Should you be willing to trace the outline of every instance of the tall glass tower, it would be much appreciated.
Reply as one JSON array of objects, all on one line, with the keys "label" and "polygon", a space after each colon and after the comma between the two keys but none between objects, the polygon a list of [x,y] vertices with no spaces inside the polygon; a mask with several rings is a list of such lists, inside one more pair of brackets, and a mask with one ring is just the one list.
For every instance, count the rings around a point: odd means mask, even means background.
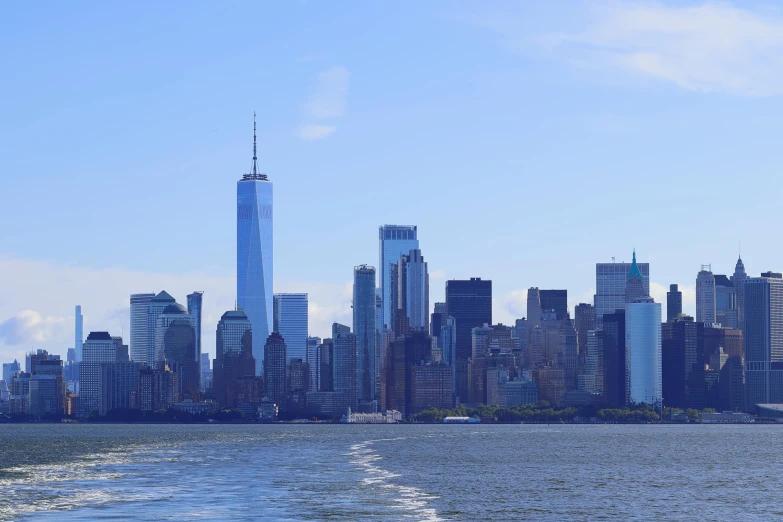
[{"label": "tall glass tower", "polygon": [[369,402],[376,399],[376,376],[379,364],[377,346],[375,306],[375,268],[367,265],[361,265],[354,268],[353,304],[353,328],[357,344],[357,397],[360,402]]},{"label": "tall glass tower", "polygon": [[75,340],[76,362],[81,362],[83,357],[83,317],[80,304],[75,307]]},{"label": "tall glass tower", "polygon": [[247,315],[252,327],[252,350],[256,366],[256,375],[263,375],[264,345],[273,324],[273,187],[266,174],[259,173],[257,166],[255,113],[254,116],[254,142],[251,172],[242,176],[237,183],[237,306]]},{"label": "tall glass tower", "polygon": [[307,341],[309,328],[308,319],[308,293],[280,293],[274,295],[274,301],[273,305],[274,319],[273,327],[283,338],[286,345],[286,350],[289,364],[293,359],[307,360]]},{"label": "tall glass tower", "polygon": [[130,357],[132,361],[146,363],[148,360],[147,354],[148,348],[148,314],[150,306],[150,301],[155,297],[155,293],[143,293],[139,294],[131,294],[130,299]]},{"label": "tall glass tower", "polygon": [[383,323],[376,327],[381,331],[384,324],[393,329],[392,319],[391,276],[392,265],[398,262],[401,255],[408,254],[412,250],[419,250],[419,242],[417,236],[417,227],[404,225],[384,225],[379,227],[379,266],[378,283],[383,301]]}]

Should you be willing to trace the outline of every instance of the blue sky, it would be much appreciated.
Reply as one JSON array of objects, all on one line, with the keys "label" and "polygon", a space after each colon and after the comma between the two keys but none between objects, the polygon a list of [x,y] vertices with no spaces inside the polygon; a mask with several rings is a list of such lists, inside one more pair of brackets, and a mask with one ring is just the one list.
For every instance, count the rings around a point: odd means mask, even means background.
[{"label": "blue sky", "polygon": [[494,319],[505,322],[524,316],[526,287],[568,288],[571,305],[592,299],[595,262],[630,260],[634,246],[641,261],[651,262],[652,295],[660,300],[669,282],[685,286],[686,310],[693,307],[693,286],[700,264],[711,263],[716,273],[732,273],[740,240],[748,273],[782,269],[783,246],[775,238],[782,204],[777,189],[783,82],[783,11],[764,3],[642,2],[376,2],[181,2],[114,4],[94,2],[15,3],[4,7],[0,32],[0,362],[40,347],[63,355],[72,342],[73,305],[83,305],[86,329],[128,333],[128,293],[167,290],[184,303],[188,291],[205,290],[204,347],[214,354],[214,326],[222,311],[233,308],[235,260],[235,181],[250,167],[253,110],[258,111],[259,163],[275,184],[275,290],[311,293],[311,333],[325,336],[332,321],[350,321],[350,282],[354,264],[378,264],[377,226],[386,223],[416,224],[431,274],[431,303],[442,298],[445,279],[478,276],[494,280]]}]

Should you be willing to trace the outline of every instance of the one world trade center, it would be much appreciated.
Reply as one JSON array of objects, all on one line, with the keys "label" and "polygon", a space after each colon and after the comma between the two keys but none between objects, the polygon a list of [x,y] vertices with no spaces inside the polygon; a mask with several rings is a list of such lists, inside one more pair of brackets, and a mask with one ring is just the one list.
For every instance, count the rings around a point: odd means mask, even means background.
[{"label": "one world trade center", "polygon": [[256,126],[254,113],[254,137],[252,166],[249,174],[244,174],[237,184],[237,307],[245,312],[251,324],[252,334],[252,352],[255,359],[256,375],[263,375],[264,346],[273,322],[273,187],[266,174],[259,173],[257,165],[256,140]]}]

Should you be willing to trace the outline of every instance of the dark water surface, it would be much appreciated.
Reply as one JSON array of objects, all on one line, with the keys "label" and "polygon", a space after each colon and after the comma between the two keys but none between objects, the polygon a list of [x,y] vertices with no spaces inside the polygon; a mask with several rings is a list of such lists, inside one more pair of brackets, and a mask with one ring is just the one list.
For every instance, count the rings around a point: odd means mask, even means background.
[{"label": "dark water surface", "polygon": [[1,425],[0,430],[0,520],[249,520],[261,518],[276,520],[416,520],[667,519],[768,519],[783,517],[783,426],[617,425],[260,425],[256,426],[174,425]]}]

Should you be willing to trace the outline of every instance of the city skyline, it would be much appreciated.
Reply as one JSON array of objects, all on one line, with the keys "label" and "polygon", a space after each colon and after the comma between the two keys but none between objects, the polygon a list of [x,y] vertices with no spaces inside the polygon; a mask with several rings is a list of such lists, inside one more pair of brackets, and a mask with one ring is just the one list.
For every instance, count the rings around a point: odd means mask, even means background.
[{"label": "city skyline", "polygon": [[[781,20],[750,6],[701,4],[693,9],[642,3],[643,7],[575,5],[566,21],[550,6],[453,7],[435,2],[397,20],[426,51],[411,61],[383,42],[397,33],[373,21],[359,46],[343,37],[357,20],[377,20],[378,6],[338,7],[341,17],[323,16],[327,6],[314,6],[312,14],[289,6],[271,6],[269,16],[250,4],[246,19],[260,18],[260,41],[248,31],[228,31],[210,48],[200,48],[197,68],[192,49],[180,47],[182,14],[167,5],[151,17],[147,7],[108,6],[85,17],[85,7],[69,7],[74,24],[59,24],[64,6],[34,14],[46,37],[22,29],[33,14],[28,6],[14,6],[6,15],[21,29],[0,35],[3,43],[29,53],[8,64],[18,81],[0,86],[5,99],[17,100],[0,125],[9,153],[0,159],[4,176],[0,221],[18,225],[4,230],[0,255],[0,284],[7,296],[0,305],[0,357],[9,361],[37,348],[64,355],[73,342],[73,305],[83,305],[86,331],[129,332],[128,294],[166,289],[177,295],[204,289],[203,325],[214,325],[235,303],[233,182],[247,168],[250,111],[259,110],[259,156],[263,171],[275,173],[276,292],[309,292],[311,335],[325,336],[332,321],[350,322],[350,266],[378,263],[373,228],[388,223],[415,223],[430,267],[431,304],[443,300],[444,280],[480,277],[493,281],[494,318],[505,324],[525,315],[526,287],[567,288],[570,308],[594,295],[593,263],[629,260],[633,246],[651,267],[650,294],[662,304],[669,284],[680,284],[686,313],[694,315],[694,274],[702,264],[712,264],[714,273],[731,274],[740,240],[750,276],[772,269],[783,251],[762,233],[780,209],[776,197],[753,190],[773,178],[776,161],[770,154],[779,92],[767,77],[760,93],[705,74],[704,69],[686,68],[694,79],[611,66],[599,75],[572,65],[586,52],[592,59],[597,34],[608,35],[617,16],[637,17],[641,11],[660,15],[639,46],[678,61],[690,56],[669,48],[665,24],[676,27],[676,41],[688,43],[687,35],[721,34],[722,24],[695,24],[693,16],[705,15],[736,28],[740,17],[774,29]],[[139,40],[116,20],[148,20],[160,53],[149,66],[124,43]],[[160,91],[127,73],[150,66],[185,80],[180,89]],[[665,210],[679,202],[681,210],[723,224],[692,238],[670,233],[684,225],[681,212]],[[58,159],[58,168],[27,176],[44,128],[57,139],[47,140],[47,152]],[[189,30],[211,27],[216,19],[236,28],[234,10],[207,13],[195,8],[187,14]],[[268,24],[278,14],[302,29],[317,16],[325,21],[295,45],[287,45],[289,31]],[[189,216],[175,236],[149,233],[160,226],[161,213],[144,211],[155,207]],[[520,228],[534,218],[538,224],[532,233],[546,248],[523,248]],[[307,253],[332,247],[337,234],[343,247],[312,267]],[[214,327],[204,327],[204,352],[214,355]],[[357,189],[370,177],[385,181],[365,196]],[[65,205],[99,191],[112,197],[92,198],[90,204]],[[66,98],[57,92],[56,85],[82,85]],[[731,76],[757,80],[752,69],[732,70]],[[632,181],[646,187],[630,199],[624,193]],[[84,46],[86,33],[108,44]],[[53,71],[59,81],[42,81],[41,71]],[[751,38],[741,30],[732,50]],[[21,63],[26,56],[39,65],[33,70]],[[723,64],[724,50],[707,57]],[[35,213],[22,205],[41,201]],[[731,208],[734,220],[724,220],[725,208]],[[458,68],[449,57],[461,55]],[[205,71],[215,83],[201,81]]]}]

